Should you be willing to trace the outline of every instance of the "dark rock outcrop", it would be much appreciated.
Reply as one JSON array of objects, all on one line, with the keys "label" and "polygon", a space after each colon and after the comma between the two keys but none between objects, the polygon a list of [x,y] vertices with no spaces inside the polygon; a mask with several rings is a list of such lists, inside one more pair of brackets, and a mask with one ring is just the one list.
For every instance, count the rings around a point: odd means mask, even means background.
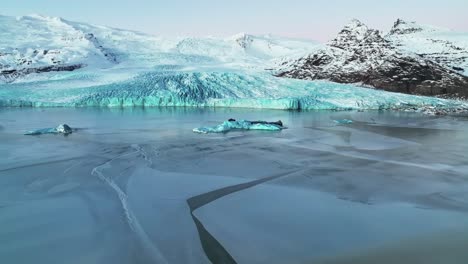
[{"label": "dark rock outcrop", "polygon": [[107,49],[102,45],[101,45],[99,41],[93,33],[89,33],[85,34],[85,39],[92,43],[94,47],[100,51],[106,58],[108,61],[117,64],[118,62],[117,55]]},{"label": "dark rock outcrop", "polygon": [[410,34],[423,31],[424,30],[420,27],[414,25],[414,23],[409,23],[401,19],[397,19],[397,20],[394,24],[389,34],[393,35],[397,34],[402,35],[406,34]]},{"label": "dark rock outcrop", "polygon": [[68,71],[73,71],[84,67],[86,65],[82,64],[74,64],[72,65],[53,65],[40,67],[30,68],[12,69],[0,71],[0,78],[7,82],[12,82],[16,80],[18,78],[27,75],[35,73],[55,72]]},{"label": "dark rock outcrop", "polygon": [[284,68],[278,70],[277,76],[291,78],[311,80],[324,79],[340,83],[356,83],[388,91],[432,96],[439,95],[468,96],[468,77],[461,75],[454,70],[427,59],[417,54],[405,53],[400,51],[389,41],[382,37],[377,30],[370,29],[361,22],[354,20],[341,31],[336,38],[328,43],[324,48],[298,60]]}]

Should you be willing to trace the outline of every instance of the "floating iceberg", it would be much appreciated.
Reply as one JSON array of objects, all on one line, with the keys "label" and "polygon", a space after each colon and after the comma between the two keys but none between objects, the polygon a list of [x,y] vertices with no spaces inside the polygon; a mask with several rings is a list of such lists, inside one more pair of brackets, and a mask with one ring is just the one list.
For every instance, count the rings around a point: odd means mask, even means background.
[{"label": "floating iceberg", "polygon": [[256,130],[275,131],[279,131],[285,128],[277,124],[267,123],[252,123],[251,121],[241,120],[239,121],[226,121],[219,125],[211,127],[205,127],[197,128],[193,129],[193,132],[198,133],[206,134],[211,133],[225,133],[234,130]]},{"label": "floating iceberg", "polygon": [[72,133],[73,131],[71,127],[66,124],[62,124],[54,128],[47,128],[29,131],[28,131],[23,135],[33,135],[52,134],[62,134],[67,135]]},{"label": "floating iceberg", "polygon": [[353,122],[352,120],[346,119],[342,119],[340,120],[335,120],[333,121],[337,124],[343,125],[352,124]]}]

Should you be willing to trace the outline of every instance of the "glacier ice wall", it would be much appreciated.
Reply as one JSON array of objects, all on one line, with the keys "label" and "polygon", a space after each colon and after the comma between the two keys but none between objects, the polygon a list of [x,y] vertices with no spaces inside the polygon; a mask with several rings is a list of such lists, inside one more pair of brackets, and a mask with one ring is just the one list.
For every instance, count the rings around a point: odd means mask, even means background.
[{"label": "glacier ice wall", "polygon": [[365,88],[354,85],[339,84],[325,81],[306,81],[285,79],[274,77],[266,72],[214,71],[167,71],[159,70],[138,74],[132,77],[115,82],[110,82],[99,85],[93,85],[97,77],[90,73],[73,73],[68,76],[54,80],[7,84],[0,84],[0,106],[33,107],[74,107],[97,106],[103,107],[166,106],[227,107],[240,107],[297,110],[331,109],[336,110],[371,109],[386,109],[419,106],[460,107],[461,103],[455,101],[387,92]]}]

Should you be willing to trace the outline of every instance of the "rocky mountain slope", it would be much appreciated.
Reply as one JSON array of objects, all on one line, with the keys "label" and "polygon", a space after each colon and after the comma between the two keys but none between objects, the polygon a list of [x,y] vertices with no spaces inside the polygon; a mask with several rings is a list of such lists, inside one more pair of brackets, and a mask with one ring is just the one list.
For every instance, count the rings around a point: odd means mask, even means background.
[{"label": "rocky mountain slope", "polygon": [[[276,76],[309,80],[320,80],[324,79],[340,83],[356,83],[388,91],[432,96],[437,95],[462,96],[468,96],[468,77],[463,75],[465,64],[465,54],[468,50],[457,45],[447,40],[443,44],[439,38],[420,40],[426,35],[444,36],[435,29],[430,30],[418,26],[414,23],[410,24],[400,20],[396,22],[389,34],[383,37],[379,31],[369,28],[358,20],[354,20],[341,31],[336,38],[323,47],[295,61],[284,63],[280,66]],[[432,43],[438,43],[431,54],[421,54],[416,51],[430,50],[426,46],[432,47]],[[411,41],[421,43],[418,45],[412,45]]]}]

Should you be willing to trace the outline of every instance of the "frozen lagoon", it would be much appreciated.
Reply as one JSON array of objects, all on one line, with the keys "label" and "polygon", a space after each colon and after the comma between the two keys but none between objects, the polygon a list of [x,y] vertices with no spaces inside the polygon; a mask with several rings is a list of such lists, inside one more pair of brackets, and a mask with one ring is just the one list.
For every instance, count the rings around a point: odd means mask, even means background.
[{"label": "frozen lagoon", "polygon": [[[0,245],[0,261],[8,263],[335,263],[392,263],[390,256],[402,263],[466,263],[468,242],[468,117],[432,117],[419,114],[387,111],[351,112],[305,112],[240,109],[157,108],[102,109],[98,108],[46,108],[42,109],[0,108]],[[277,132],[261,131],[237,131],[224,134],[199,135],[192,132],[192,128],[216,125],[229,118],[256,120],[282,120],[289,129]],[[68,136],[58,135],[22,136],[25,131],[54,126],[65,122],[78,131]],[[353,120],[353,124],[339,125],[333,120]]]}]

